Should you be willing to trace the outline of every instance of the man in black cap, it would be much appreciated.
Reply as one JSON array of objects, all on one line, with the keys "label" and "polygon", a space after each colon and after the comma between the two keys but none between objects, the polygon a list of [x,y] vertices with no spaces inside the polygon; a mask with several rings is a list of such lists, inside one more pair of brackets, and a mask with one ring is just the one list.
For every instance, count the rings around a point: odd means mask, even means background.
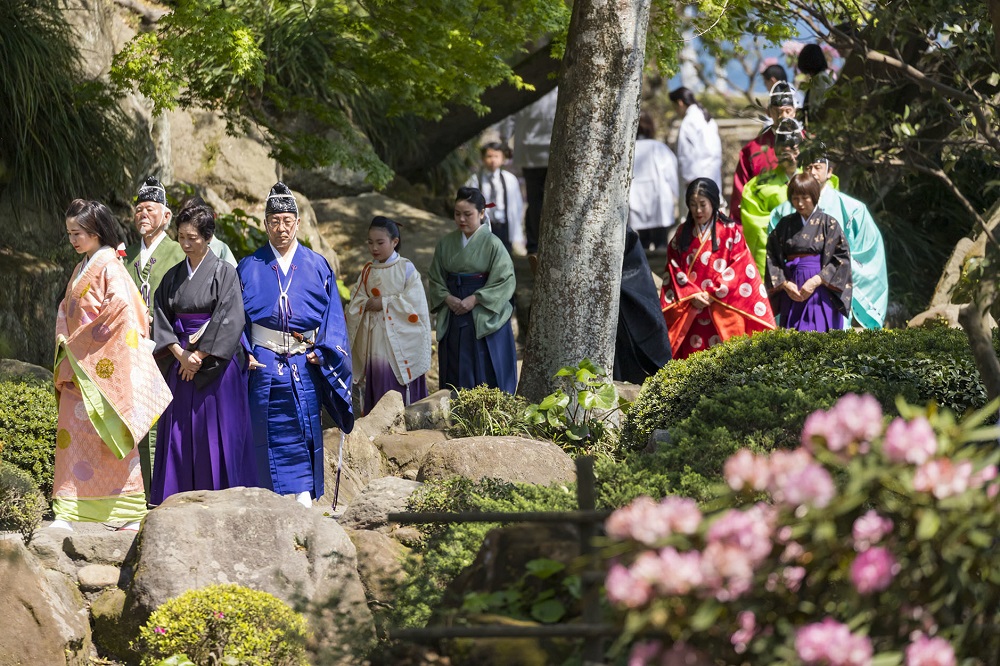
[{"label": "man in black cap", "polygon": [[[141,293],[148,309],[152,310],[153,296],[167,270],[186,258],[180,245],[165,233],[171,219],[171,212],[167,206],[166,194],[161,182],[150,175],[139,189],[135,203],[134,222],[141,237],[139,242],[126,249],[125,267]],[[155,453],[156,430],[155,426],[138,445],[141,470],[148,503],[150,496],[152,466]]]}]

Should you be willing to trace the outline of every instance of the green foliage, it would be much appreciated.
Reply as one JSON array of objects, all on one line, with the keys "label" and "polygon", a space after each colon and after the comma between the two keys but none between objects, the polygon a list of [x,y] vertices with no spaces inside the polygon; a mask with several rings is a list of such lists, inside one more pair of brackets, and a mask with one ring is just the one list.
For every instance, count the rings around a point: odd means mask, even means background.
[{"label": "green foliage", "polygon": [[[424,626],[439,606],[446,587],[466,567],[471,565],[487,533],[499,525],[495,523],[465,523],[463,524],[422,526],[427,537],[404,564],[407,580],[397,593],[397,605],[393,613],[393,621],[402,626]],[[493,479],[473,481],[458,476],[447,480],[427,482],[408,501],[408,510],[424,512],[435,511],[498,511],[517,512],[547,510],[571,510],[576,508],[575,494],[568,488],[513,484]]]},{"label": "green foliage", "polygon": [[80,196],[106,199],[122,197],[132,186],[130,171],[139,163],[139,144],[131,121],[101,82],[86,80],[82,73],[76,37],[61,15],[62,5],[54,0],[9,0],[0,4],[0,24],[6,26],[0,44],[0,105],[5,110],[0,116],[0,183],[8,183],[8,189],[18,204],[29,203],[60,214],[71,198]]},{"label": "green foliage", "polygon": [[530,620],[545,624],[557,623],[564,619],[573,606],[579,602],[581,595],[581,578],[576,574],[566,574],[566,565],[554,560],[542,558],[526,562],[526,570],[520,579],[504,589],[496,592],[474,592],[466,594],[461,608],[462,612],[472,614],[495,613],[522,620]]},{"label": "green foliage", "polygon": [[478,436],[518,436],[531,437],[532,433],[524,419],[524,414],[527,404],[523,398],[485,385],[481,385],[472,389],[458,390],[450,405],[451,430],[452,434],[459,437]]},{"label": "green foliage", "polygon": [[894,412],[897,394],[912,403],[935,401],[959,413],[985,405],[985,394],[963,333],[954,329],[905,329],[899,330],[834,332],[822,334],[776,331],[733,340],[680,361],[671,362],[645,384],[623,427],[623,448],[639,450],[645,447],[653,430],[668,429],[671,441],[655,454],[658,468],[665,471],[676,493],[686,472],[688,485],[705,488],[716,479],[726,458],[742,446],[761,451],[796,445],[803,421],[812,410],[829,407],[845,392],[872,393],[889,413]]},{"label": "green foliage", "polygon": [[36,382],[0,381],[0,459],[13,465],[30,474],[35,483],[47,496],[51,494],[53,479],[54,456],[58,410],[54,397],[50,389]]},{"label": "green foliage", "polygon": [[[259,219],[239,208],[234,208],[231,213],[217,214],[215,235],[229,246],[237,260],[250,255],[269,241],[266,232],[262,230],[262,224]],[[304,238],[299,240],[304,244],[308,245]]]},{"label": "green foliage", "polygon": [[47,505],[43,496],[31,476],[22,470],[7,462],[0,462],[0,530],[10,530],[19,532],[27,542],[40,523]]},{"label": "green foliage", "polygon": [[213,666],[217,664],[238,664],[244,666],[306,666],[306,647],[307,631],[304,618],[272,595],[233,584],[219,584],[196,590],[191,590],[163,604],[151,616],[148,622],[140,631],[139,644],[143,666],[151,666],[168,657],[185,656],[199,666]]},{"label": "green foliage", "polygon": [[585,358],[577,366],[565,366],[555,374],[557,381],[561,378],[566,383],[569,394],[560,389],[547,396],[538,404],[529,405],[522,418],[538,433],[572,452],[587,455],[607,455],[613,458],[618,441],[617,430],[609,421],[627,411],[630,403],[618,395],[617,389],[605,369]]},{"label": "green foliage", "polygon": [[[949,643],[957,658],[939,661],[958,664],[989,663],[1000,653],[997,614],[1000,609],[1000,571],[995,558],[995,535],[1000,518],[995,497],[1000,487],[996,480],[998,427],[983,424],[996,413],[997,401],[960,421],[948,410],[911,406],[900,400],[896,409],[903,418],[891,425],[860,423],[852,405],[833,420],[814,420],[809,450],[804,459],[811,473],[794,481],[795,472],[777,472],[783,464],[759,455],[754,469],[770,466],[767,502],[741,513],[740,509],[759,498],[756,490],[746,486],[748,467],[734,464],[735,490],[722,486],[696,526],[639,544],[627,538],[608,546],[606,556],[629,568],[641,551],[665,548],[698,558],[704,572],[722,561],[709,555],[712,548],[733,548],[736,543],[710,531],[726,523],[746,539],[730,554],[729,571],[746,572],[733,594],[716,593],[723,581],[710,575],[693,582],[689,572],[667,571],[656,582],[650,600],[623,601],[621,646],[637,637],[682,640],[702,652],[710,663],[761,663],[790,666],[804,663],[794,646],[797,629],[828,618],[845,624],[873,647],[872,664],[903,664],[903,652],[920,634],[934,636]],[[621,513],[615,523],[635,537],[637,526],[647,530],[656,516]],[[617,595],[634,590],[627,570],[618,569],[616,582],[609,575],[607,587]],[[746,613],[753,618],[752,630],[743,632],[739,654],[733,648]],[[809,495],[823,477],[830,481],[829,494]],[[901,420],[920,419],[925,427],[912,429]],[[666,595],[681,581],[692,582],[686,589]],[[747,568],[732,562],[746,556]]]}]

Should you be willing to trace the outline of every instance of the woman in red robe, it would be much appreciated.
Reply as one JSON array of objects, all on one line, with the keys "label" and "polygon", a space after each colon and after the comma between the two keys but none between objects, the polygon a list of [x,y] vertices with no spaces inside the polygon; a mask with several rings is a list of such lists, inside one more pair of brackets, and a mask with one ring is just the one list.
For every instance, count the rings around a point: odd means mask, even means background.
[{"label": "woman in red robe", "polygon": [[717,184],[708,178],[698,178],[689,184],[686,194],[689,215],[669,244],[661,297],[661,305],[668,330],[674,358],[683,358],[733,337],[776,328],[766,289],[743,237],[741,227],[719,212],[720,192]]}]

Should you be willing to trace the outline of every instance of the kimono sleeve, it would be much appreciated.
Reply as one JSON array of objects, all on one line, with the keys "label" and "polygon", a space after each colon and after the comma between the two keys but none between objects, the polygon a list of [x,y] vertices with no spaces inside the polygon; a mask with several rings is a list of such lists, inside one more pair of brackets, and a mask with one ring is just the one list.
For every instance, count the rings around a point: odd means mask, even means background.
[{"label": "kimono sleeve", "polygon": [[493,244],[489,250],[492,254],[488,270],[489,274],[486,284],[475,292],[477,304],[486,310],[496,315],[502,314],[506,306],[508,306],[515,290],[516,284],[513,264],[510,256],[499,240],[490,234],[489,239]]},{"label": "kimono sleeve", "polygon": [[365,308],[370,298],[366,285],[372,263],[368,262],[363,268],[351,295],[350,300],[345,311],[345,318],[347,325],[348,338],[353,349],[358,331],[365,316]]},{"label": "kimono sleeve", "polygon": [[320,365],[309,364],[311,371],[320,373],[323,381],[319,387],[321,394],[323,405],[342,431],[347,434],[353,430],[354,420],[351,391],[352,375],[352,359],[348,340],[346,323],[337,288],[336,276],[327,264],[325,285],[327,301],[322,322],[317,335],[315,350],[322,361]]},{"label": "kimono sleeve", "polygon": [[216,379],[233,360],[238,353],[238,362],[243,363],[241,339],[244,330],[245,316],[241,291],[236,269],[220,259],[216,264],[210,287],[214,303],[214,308],[203,333],[193,347],[205,354],[201,366],[194,379],[196,386],[202,388]]},{"label": "kimono sleeve", "polygon": [[688,273],[687,257],[692,255],[696,250],[693,246],[683,253],[672,243],[668,246],[667,261],[663,277],[663,286],[661,292],[661,309],[667,310],[689,299],[696,294],[702,291],[696,280],[690,280]]},{"label": "kimono sleeve", "polygon": [[155,344],[154,353],[162,372],[166,372],[163,361],[165,360],[168,367],[173,360],[173,356],[168,349],[174,344],[179,344],[179,339],[173,328],[175,314],[171,299],[176,290],[175,284],[176,271],[171,269],[154,293],[152,320],[152,338]]},{"label": "kimono sleeve", "polygon": [[428,295],[428,304],[431,312],[438,312],[445,304],[445,300],[450,293],[447,287],[446,280],[446,274],[443,263],[443,253],[447,251],[443,244],[446,239],[442,239],[436,247],[428,273],[429,282]]},{"label": "kimono sleeve", "polygon": [[822,256],[822,265],[820,276],[824,284],[835,291],[843,292],[851,287],[851,256],[846,237],[840,224],[833,217],[826,215],[824,221],[824,242]]},{"label": "kimono sleeve", "polygon": [[741,206],[745,185],[754,177],[750,144],[746,144],[740,151],[737,165],[735,169],[734,176],[732,194],[729,208],[731,217],[738,223],[741,222]]},{"label": "kimono sleeve", "polygon": [[782,239],[786,226],[780,222],[768,236],[766,247],[764,282],[769,294],[772,295],[779,291],[786,280],[784,273],[785,259],[782,247]]},{"label": "kimono sleeve", "polygon": [[408,369],[410,375],[397,377],[401,384],[406,384],[424,374],[430,369],[431,359],[431,323],[423,287],[419,274],[407,261],[407,275],[402,292],[383,296],[383,310],[385,314],[387,334],[401,374]]}]

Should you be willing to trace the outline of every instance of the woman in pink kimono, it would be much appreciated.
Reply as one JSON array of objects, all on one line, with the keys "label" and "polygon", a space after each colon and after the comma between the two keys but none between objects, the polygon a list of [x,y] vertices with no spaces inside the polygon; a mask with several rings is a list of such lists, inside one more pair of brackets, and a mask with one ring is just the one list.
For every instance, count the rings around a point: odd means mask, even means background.
[{"label": "woman in pink kimono", "polygon": [[59,409],[57,429],[53,497],[54,527],[71,529],[74,522],[112,522],[126,529],[136,529],[147,510],[136,442],[143,438],[171,400],[170,392],[155,365],[149,333],[147,308],[113,247],[119,244],[118,226],[111,212],[98,201],[73,200],[66,213],[66,229],[72,247],[85,258],[75,270],[57,314],[56,331],[55,386]]}]

